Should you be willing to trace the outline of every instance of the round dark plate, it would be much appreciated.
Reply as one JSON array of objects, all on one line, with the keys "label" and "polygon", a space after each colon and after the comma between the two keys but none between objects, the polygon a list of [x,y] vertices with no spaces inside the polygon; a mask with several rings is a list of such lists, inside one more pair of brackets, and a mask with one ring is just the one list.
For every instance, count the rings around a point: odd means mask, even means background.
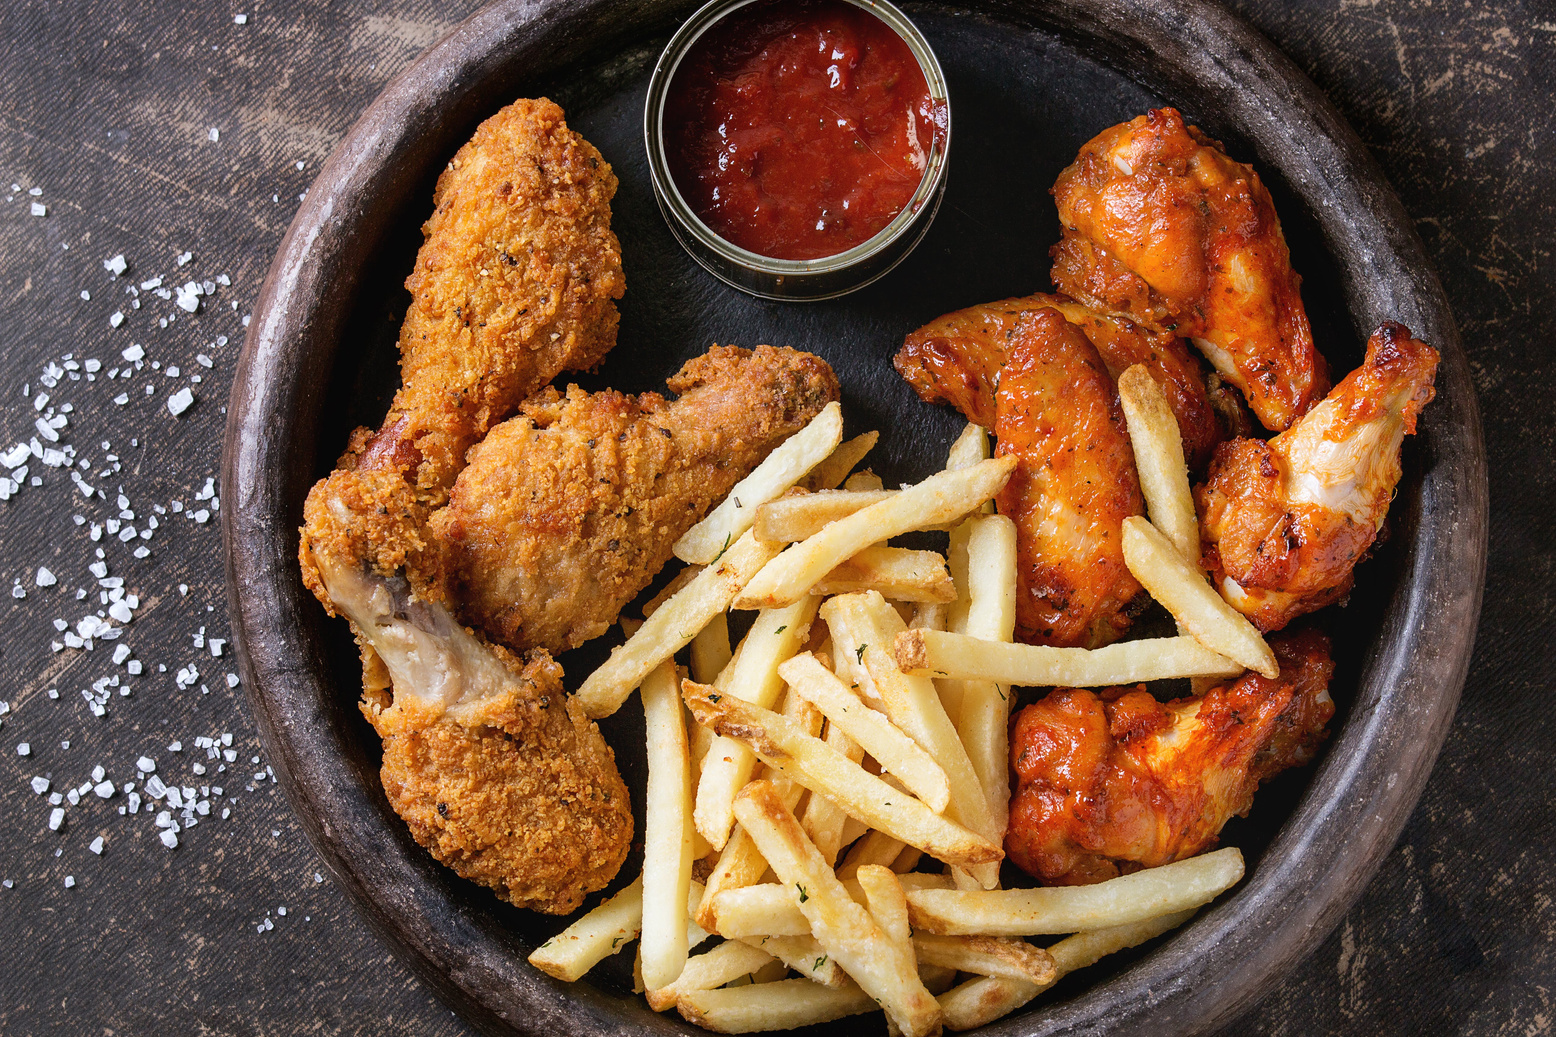
[{"label": "round dark plate", "polygon": [[[1415,804],[1450,722],[1469,660],[1482,592],[1487,523],[1483,443],[1468,368],[1442,291],[1408,219],[1371,157],[1321,93],[1266,41],[1220,9],[1202,0],[1082,0],[905,6],[933,43],[950,83],[957,133],[945,203],[926,239],[901,267],[867,290],[822,304],[755,301],[715,281],[675,244],[653,201],[641,140],[642,99],[654,57],[693,3],[640,0],[502,0],[464,22],[390,85],[346,137],[311,188],[273,264],[244,347],[231,402],[223,469],[223,530],[241,666],[270,759],[319,854],[373,926],[450,1004],[488,1033],[625,1034],[692,1030],[673,1014],[655,1015],[631,991],[629,955],[608,960],[577,985],[558,984],[527,965],[525,956],[563,923],[510,907],[431,860],[387,805],[378,780],[378,741],[356,712],[360,671],[344,622],[330,621],[301,584],[295,558],[302,503],[309,486],[330,469],[353,424],[378,425],[398,377],[394,336],[409,299],[404,289],[438,172],[479,121],[518,96],[551,95],[614,166],[622,184],[613,208],[628,280],[618,347],[586,385],[648,390],[712,343],[789,345],[823,354],[840,373],[850,425],[884,431],[872,464],[890,483],[920,478],[936,467],[961,419],[917,400],[888,365],[905,332],[948,310],[1047,287],[1047,249],[1059,233],[1048,186],[1089,137],[1156,104],[1171,103],[1259,169],[1277,199],[1318,342],[1340,374],[1357,364],[1365,336],[1383,319],[1398,319],[1442,352],[1437,395],[1408,444],[1388,542],[1363,568],[1349,608],[1322,613],[1337,643],[1336,731],[1317,767],[1286,775],[1261,790],[1250,819],[1229,824],[1222,841],[1242,847],[1251,865],[1246,880],[1178,933],[1074,976],[989,1033],[1189,1035],[1223,1024],[1327,934],[1365,886]],[[631,703],[604,725],[630,785],[642,789],[641,714]],[[605,647],[562,657],[575,683]]]}]

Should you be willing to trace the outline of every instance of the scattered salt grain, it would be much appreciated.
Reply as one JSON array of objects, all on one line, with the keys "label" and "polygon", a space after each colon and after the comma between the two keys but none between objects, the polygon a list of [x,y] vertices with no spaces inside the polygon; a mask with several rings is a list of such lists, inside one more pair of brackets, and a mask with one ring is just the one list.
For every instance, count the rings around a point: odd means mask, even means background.
[{"label": "scattered salt grain", "polygon": [[38,217],[46,216],[48,211],[46,206],[37,202],[33,202],[30,207],[31,215]]},{"label": "scattered salt grain", "polygon": [[49,779],[41,776],[34,776],[31,781],[31,787],[35,794],[42,795],[47,792],[51,784]]},{"label": "scattered salt grain", "polygon": [[104,840],[102,836],[97,836],[89,845],[89,850],[94,854],[99,856],[103,853]]},{"label": "scattered salt grain", "polygon": [[154,773],[157,769],[155,761],[148,757],[143,755],[137,760],[136,765],[138,771],[144,774]]},{"label": "scattered salt grain", "polygon": [[30,743],[26,742],[20,742],[16,747],[16,754],[23,757],[29,756],[31,753]]},{"label": "scattered salt grain", "polygon": [[36,587],[43,588],[55,585],[57,583],[57,579],[51,571],[45,567],[40,567],[37,571],[35,578]]},{"label": "scattered salt grain", "polygon": [[[167,408],[172,415],[178,416],[185,412],[194,403],[194,397],[192,392],[189,388],[185,387],[172,394],[167,401]],[[152,387],[147,385],[148,393]]]},{"label": "scattered salt grain", "polygon": [[93,793],[102,799],[109,799],[114,795],[115,787],[111,781],[103,781],[93,787]]},{"label": "scattered salt grain", "polygon": [[65,816],[65,812],[63,808],[57,807],[51,811],[48,823],[48,826],[51,831],[58,831],[62,826]]},{"label": "scattered salt grain", "polygon": [[76,881],[73,875],[67,875],[64,879],[64,887],[68,889],[72,888],[76,885]]},{"label": "scattered salt grain", "polygon": [[235,24],[240,25],[246,25],[248,20],[248,14],[238,13],[240,14],[235,14],[233,19]]},{"label": "scattered salt grain", "polygon": [[178,847],[178,839],[176,833],[170,829],[165,829],[160,832],[159,838],[163,845],[168,849],[172,849]]},{"label": "scattered salt grain", "polygon": [[116,278],[124,273],[127,268],[127,263],[123,254],[121,253],[103,261],[103,266],[110,274]]}]

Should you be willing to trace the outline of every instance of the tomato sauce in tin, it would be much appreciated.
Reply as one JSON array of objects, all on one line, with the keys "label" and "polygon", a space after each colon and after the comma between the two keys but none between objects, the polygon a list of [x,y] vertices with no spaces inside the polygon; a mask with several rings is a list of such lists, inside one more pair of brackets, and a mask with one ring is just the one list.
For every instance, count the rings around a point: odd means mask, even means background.
[{"label": "tomato sauce in tin", "polygon": [[670,171],[683,198],[702,221],[725,240],[752,252],[777,259],[810,260],[839,254],[874,237],[906,207],[919,187],[936,137],[944,134],[943,103],[932,100],[924,74],[908,45],[892,28],[865,10],[840,0],[758,0],[719,20],[696,41],[681,62],[668,89],[662,125]]}]

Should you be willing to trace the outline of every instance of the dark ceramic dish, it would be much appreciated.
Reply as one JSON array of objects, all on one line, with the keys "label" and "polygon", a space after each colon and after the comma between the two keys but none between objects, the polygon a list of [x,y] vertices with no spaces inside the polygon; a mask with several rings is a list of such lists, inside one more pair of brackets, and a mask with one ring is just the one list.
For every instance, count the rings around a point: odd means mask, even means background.
[{"label": "dark ceramic dish", "polygon": [[[586,385],[648,390],[712,342],[777,343],[819,351],[839,370],[851,423],[886,432],[873,465],[890,482],[922,477],[937,463],[961,419],[918,402],[888,364],[905,332],[952,308],[1042,289],[1058,224],[1046,188],[1087,138],[1158,103],[1172,103],[1260,169],[1276,196],[1319,343],[1340,373],[1356,365],[1365,336],[1383,319],[1399,319],[1442,352],[1437,394],[1405,452],[1405,477],[1391,514],[1391,539],[1363,569],[1349,608],[1326,613],[1339,663],[1335,733],[1318,765],[1262,788],[1251,817],[1228,826],[1223,841],[1244,848],[1251,866],[1245,882],[1176,934],[1073,977],[988,1033],[1189,1035],[1222,1025],[1326,935],[1365,886],[1415,803],[1449,724],[1466,670],[1480,603],[1487,530],[1484,459],[1469,370],[1440,286],[1398,201],[1354,134],[1296,67],[1235,19],[1203,0],[1058,0],[906,8],[936,49],[957,105],[957,147],[940,216],[918,249],[885,279],[844,299],[799,305],[757,301],[714,280],[678,246],[654,204],[641,137],[644,92],[655,57],[695,4],[646,0],[501,0],[461,25],[392,84],[351,131],[313,185],[273,265],[249,332],[233,393],[222,478],[229,591],[244,674],[270,758],[318,851],[379,934],[475,1025],[493,1034],[646,1034],[690,1031],[674,1014],[655,1016],[630,990],[630,955],[606,961],[581,984],[560,985],[526,965],[528,951],[560,928],[559,920],[510,908],[431,860],[388,807],[378,782],[378,742],[356,712],[360,673],[344,622],[330,621],[301,585],[294,557],[301,505],[309,485],[330,468],[352,424],[378,424],[397,378],[395,332],[409,299],[400,284],[411,268],[436,174],[479,121],[516,97],[549,94],[614,165],[622,183],[614,208],[628,279],[618,348]],[[631,703],[605,725],[629,784],[642,789],[641,714]],[[606,649],[562,658],[574,683]]]}]

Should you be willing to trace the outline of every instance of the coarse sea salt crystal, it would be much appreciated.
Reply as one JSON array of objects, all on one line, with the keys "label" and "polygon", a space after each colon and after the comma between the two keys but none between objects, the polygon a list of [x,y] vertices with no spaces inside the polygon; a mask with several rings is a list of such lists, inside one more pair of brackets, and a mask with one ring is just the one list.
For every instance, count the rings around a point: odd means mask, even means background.
[{"label": "coarse sea salt crystal", "polygon": [[35,578],[35,582],[36,586],[42,588],[52,586],[57,583],[57,579],[53,573],[45,567],[40,567],[37,571]]},{"label": "coarse sea salt crystal", "polygon": [[235,24],[240,25],[246,25],[248,20],[248,14],[238,13],[240,14],[235,14],[233,19]]},{"label": "coarse sea salt crystal", "polygon": [[30,206],[31,215],[38,217],[46,216],[48,211],[46,206],[37,202],[33,202]]},{"label": "coarse sea salt crystal", "polygon": [[194,403],[194,397],[192,392],[187,386],[172,394],[167,400],[166,406],[169,412],[176,417],[185,412]]},{"label": "coarse sea salt crystal", "polygon": [[103,851],[104,841],[103,836],[97,836],[89,845],[89,851],[96,855],[101,855]]},{"label": "coarse sea salt crystal", "polygon": [[51,784],[49,779],[41,776],[36,776],[31,779],[31,787],[35,794],[42,795],[47,792]]},{"label": "coarse sea salt crystal", "polygon": [[103,260],[103,267],[115,277],[122,275],[127,270],[127,263],[124,255],[120,253],[109,259]]},{"label": "coarse sea salt crystal", "polygon": [[51,831],[58,831],[62,826],[65,816],[65,810],[59,806],[51,810],[48,826]]},{"label": "coarse sea salt crystal", "polygon": [[155,761],[148,757],[143,755],[136,762],[137,770],[142,773],[154,773],[157,768]]},{"label": "coarse sea salt crystal", "polygon": [[144,358],[145,354],[143,347],[138,344],[134,344],[120,352],[123,359],[132,363],[140,361]]},{"label": "coarse sea salt crystal", "polygon": [[178,839],[176,833],[169,829],[165,829],[160,832],[159,838],[163,845],[168,849],[172,849],[178,847]]}]

